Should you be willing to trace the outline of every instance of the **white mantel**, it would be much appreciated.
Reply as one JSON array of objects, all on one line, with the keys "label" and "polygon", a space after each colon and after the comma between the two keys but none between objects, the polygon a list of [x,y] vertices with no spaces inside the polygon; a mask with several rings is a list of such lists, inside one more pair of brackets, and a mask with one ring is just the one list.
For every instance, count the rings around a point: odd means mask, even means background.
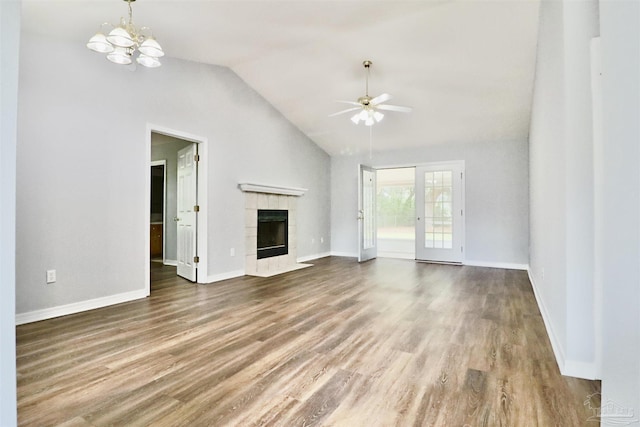
[{"label": "white mantel", "polygon": [[262,184],[246,183],[240,183],[239,188],[244,192],[264,193],[291,196],[301,196],[308,191],[308,189],[302,188],[279,186]]}]

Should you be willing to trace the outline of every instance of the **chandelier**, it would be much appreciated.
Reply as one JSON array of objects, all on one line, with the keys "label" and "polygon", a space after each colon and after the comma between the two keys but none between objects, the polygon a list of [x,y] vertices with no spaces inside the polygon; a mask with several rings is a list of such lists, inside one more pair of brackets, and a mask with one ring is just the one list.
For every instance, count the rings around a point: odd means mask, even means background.
[{"label": "chandelier", "polygon": [[[160,45],[153,36],[149,27],[142,27],[138,30],[134,25],[132,18],[132,10],[131,3],[136,0],[124,0],[128,3],[129,18],[127,22],[122,17],[118,26],[107,23],[102,24],[99,31],[88,41],[87,46],[90,50],[101,53],[105,53],[108,60],[117,64],[127,65],[132,63],[132,57],[137,49],[139,53],[135,61],[139,64],[151,68],[159,67],[161,64],[159,60],[164,54]],[[106,36],[102,31],[103,26],[108,26],[113,28]]]}]

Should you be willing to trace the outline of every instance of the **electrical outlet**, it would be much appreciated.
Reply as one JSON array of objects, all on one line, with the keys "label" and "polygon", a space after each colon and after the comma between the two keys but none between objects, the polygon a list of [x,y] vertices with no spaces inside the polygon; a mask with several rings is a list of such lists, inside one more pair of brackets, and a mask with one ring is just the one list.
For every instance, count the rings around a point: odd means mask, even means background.
[{"label": "electrical outlet", "polygon": [[235,248],[230,248],[230,255],[231,257],[235,256]]},{"label": "electrical outlet", "polygon": [[47,270],[46,273],[46,283],[48,284],[56,282],[56,270]]}]

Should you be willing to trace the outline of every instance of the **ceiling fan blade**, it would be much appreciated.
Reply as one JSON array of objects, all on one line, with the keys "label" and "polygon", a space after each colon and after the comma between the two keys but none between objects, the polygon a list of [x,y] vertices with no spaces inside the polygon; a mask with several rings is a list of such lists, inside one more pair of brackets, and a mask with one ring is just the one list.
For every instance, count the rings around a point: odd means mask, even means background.
[{"label": "ceiling fan blade", "polygon": [[354,107],[334,113],[331,114],[327,117],[331,117],[339,115],[345,113],[357,110],[358,110],[362,107]]},{"label": "ceiling fan blade", "polygon": [[384,93],[380,95],[372,99],[371,98],[370,104],[375,105],[382,103],[391,99],[392,98],[391,95],[387,94],[388,93]]},{"label": "ceiling fan blade", "polygon": [[377,109],[390,111],[403,112],[407,113],[412,112],[412,108],[410,107],[392,105],[384,104],[382,105],[377,105],[376,107]]},{"label": "ceiling fan blade", "polygon": [[358,102],[352,101],[338,100],[334,102],[344,103],[357,106],[362,106],[362,104]]}]

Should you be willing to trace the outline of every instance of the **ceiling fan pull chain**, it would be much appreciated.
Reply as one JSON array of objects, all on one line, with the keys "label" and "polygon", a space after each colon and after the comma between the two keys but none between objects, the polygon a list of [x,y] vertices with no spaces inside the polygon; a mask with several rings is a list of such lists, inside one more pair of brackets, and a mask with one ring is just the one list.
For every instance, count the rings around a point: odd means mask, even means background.
[{"label": "ceiling fan pull chain", "polygon": [[369,126],[369,138],[370,142],[369,146],[370,150],[369,155],[369,159],[372,160],[372,132],[373,126]]}]

